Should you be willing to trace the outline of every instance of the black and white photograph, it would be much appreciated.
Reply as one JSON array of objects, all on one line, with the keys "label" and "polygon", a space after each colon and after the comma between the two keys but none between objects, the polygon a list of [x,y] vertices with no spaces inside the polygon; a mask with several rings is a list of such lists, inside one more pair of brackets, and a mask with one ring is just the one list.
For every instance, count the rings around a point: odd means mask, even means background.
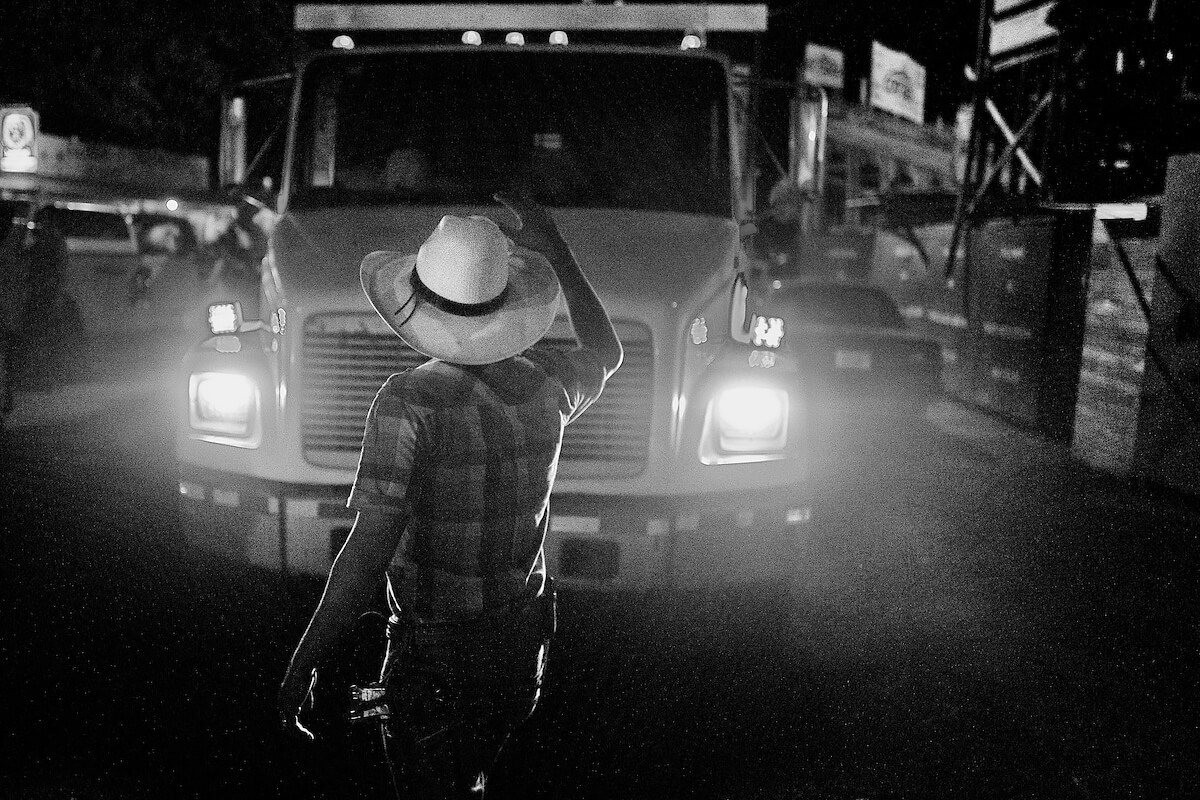
[{"label": "black and white photograph", "polygon": [[1184,800],[1200,796],[1200,43],[1192,0],[778,0],[764,2],[300,2],[273,0],[6,0],[0,29],[0,800]]}]

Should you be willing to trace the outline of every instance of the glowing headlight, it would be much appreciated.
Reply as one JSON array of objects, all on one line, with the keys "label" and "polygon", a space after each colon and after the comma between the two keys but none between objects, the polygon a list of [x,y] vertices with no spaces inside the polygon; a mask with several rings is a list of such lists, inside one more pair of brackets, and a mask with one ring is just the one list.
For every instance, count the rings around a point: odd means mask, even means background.
[{"label": "glowing headlight", "polygon": [[203,373],[191,375],[190,385],[190,423],[194,430],[237,437],[248,437],[256,433],[258,409],[258,392],[255,383],[246,376],[227,373]]},{"label": "glowing headlight", "polygon": [[197,386],[196,409],[200,420],[238,424],[246,424],[249,419],[254,392],[253,384],[246,377],[235,375],[212,375],[199,380]]},{"label": "glowing headlight", "polygon": [[782,449],[787,440],[788,414],[788,394],[785,390],[767,387],[738,387],[724,390],[715,401],[715,419],[720,449],[727,452],[768,452]]}]

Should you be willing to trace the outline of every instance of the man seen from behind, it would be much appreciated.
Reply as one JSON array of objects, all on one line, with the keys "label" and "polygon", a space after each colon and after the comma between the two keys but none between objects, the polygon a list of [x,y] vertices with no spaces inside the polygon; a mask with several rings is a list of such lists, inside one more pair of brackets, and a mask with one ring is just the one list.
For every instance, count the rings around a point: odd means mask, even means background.
[{"label": "man seen from behind", "polygon": [[[378,393],[368,414],[359,466],[348,504],[357,510],[356,521],[329,574],[324,594],[293,656],[279,692],[278,705],[285,730],[311,736],[297,717],[319,666],[360,614],[369,609],[384,576],[390,613],[387,651],[381,671],[388,716],[381,727],[398,797],[409,798],[481,798],[494,763],[512,730],[532,713],[538,698],[553,627],[554,608],[543,548],[563,429],[595,401],[624,358],[608,315],[548,212],[527,197],[496,197],[517,216],[517,226],[501,225],[485,217],[445,216],[416,254],[374,252],[361,262],[362,286],[375,309],[406,344],[431,359],[417,368],[391,376]],[[554,322],[560,290],[579,346],[565,352],[536,346]]]}]

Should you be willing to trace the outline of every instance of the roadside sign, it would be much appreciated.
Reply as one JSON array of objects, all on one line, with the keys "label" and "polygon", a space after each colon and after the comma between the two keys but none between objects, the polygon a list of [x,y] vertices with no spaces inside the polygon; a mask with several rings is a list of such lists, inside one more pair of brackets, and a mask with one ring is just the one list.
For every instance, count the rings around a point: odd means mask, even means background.
[{"label": "roadside sign", "polygon": [[38,157],[38,113],[28,106],[0,107],[0,172],[32,173],[37,171]]},{"label": "roadside sign", "polygon": [[844,53],[840,50],[820,45],[810,43],[805,46],[804,77],[805,82],[838,90],[843,90],[845,81],[844,72]]}]

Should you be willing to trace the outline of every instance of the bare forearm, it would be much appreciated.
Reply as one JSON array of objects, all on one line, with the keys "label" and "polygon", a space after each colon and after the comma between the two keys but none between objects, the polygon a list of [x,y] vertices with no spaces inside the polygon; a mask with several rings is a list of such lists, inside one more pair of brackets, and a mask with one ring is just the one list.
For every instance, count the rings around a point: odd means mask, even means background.
[{"label": "bare forearm", "polygon": [[293,654],[287,674],[293,678],[309,676],[363,612],[369,610],[382,584],[384,572],[406,522],[402,518],[381,514],[359,514],[346,543],[334,561],[322,597],[305,633]]},{"label": "bare forearm", "polygon": [[565,299],[576,336],[581,346],[594,351],[610,374],[619,367],[623,359],[623,349],[602,303],[580,267],[568,245],[560,240],[546,255],[558,278]]},{"label": "bare forearm", "polygon": [[498,192],[496,199],[514,213],[518,219],[518,227],[502,223],[501,228],[515,243],[544,255],[555,272],[565,298],[574,331],[581,347],[594,352],[610,376],[619,367],[623,359],[623,351],[606,311],[548,212],[529,197],[521,194],[513,196]]},{"label": "bare forearm", "polygon": [[288,670],[299,675],[307,676],[326,658],[340,638],[350,629],[357,617],[370,608],[373,592],[372,584],[347,579],[344,573],[340,575],[336,565],[331,572],[321,600],[291,659]]}]

